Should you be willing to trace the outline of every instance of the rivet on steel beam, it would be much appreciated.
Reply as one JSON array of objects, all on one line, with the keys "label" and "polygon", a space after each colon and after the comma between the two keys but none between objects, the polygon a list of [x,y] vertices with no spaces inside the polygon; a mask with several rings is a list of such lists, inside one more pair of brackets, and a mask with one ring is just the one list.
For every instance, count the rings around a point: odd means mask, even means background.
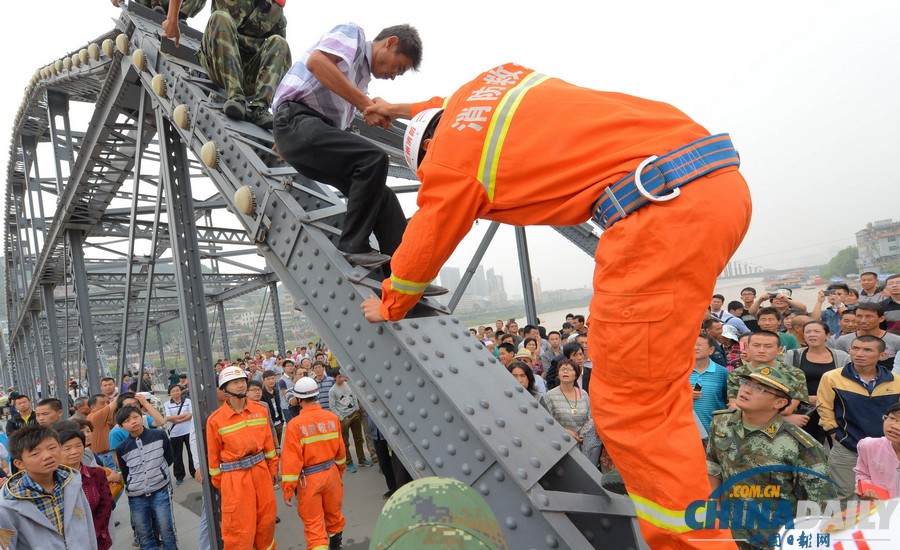
[{"label": "rivet on steel beam", "polygon": [[190,121],[190,115],[187,105],[181,104],[176,106],[173,112],[173,119],[177,126],[182,129],[187,129],[189,125]]},{"label": "rivet on steel beam", "polygon": [[[151,87],[156,94],[161,97],[165,98],[167,95],[167,90],[166,81],[165,77],[161,74],[156,74],[151,81]],[[138,54],[136,50],[135,55]]]},{"label": "rivet on steel beam", "polygon": [[136,68],[140,71],[144,71],[146,68],[146,57],[142,49],[138,48],[133,52],[132,57],[132,62]]},{"label": "rivet on steel beam", "polygon": [[123,33],[117,36],[115,42],[116,47],[119,52],[123,55],[127,55],[129,51],[129,45],[128,36]]},{"label": "rivet on steel beam", "polygon": [[219,156],[219,152],[216,146],[215,142],[209,141],[204,144],[201,149],[201,160],[206,166],[212,169],[216,169],[218,166]]}]

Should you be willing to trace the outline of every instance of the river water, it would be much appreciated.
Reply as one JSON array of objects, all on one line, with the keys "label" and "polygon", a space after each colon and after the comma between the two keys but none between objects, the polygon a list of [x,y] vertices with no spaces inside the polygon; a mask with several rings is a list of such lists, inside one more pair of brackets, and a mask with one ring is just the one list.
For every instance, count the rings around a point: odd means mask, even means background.
[{"label": "river water", "polygon": [[[726,304],[734,299],[740,301],[740,292],[744,287],[754,287],[758,294],[766,292],[762,277],[749,277],[737,279],[719,279],[715,288],[715,293],[722,294],[726,299]],[[582,307],[565,310],[543,311],[539,310],[538,315],[543,326],[550,330],[558,330],[562,325],[567,314],[584,315],[587,319],[589,312],[587,303]],[[792,289],[792,298],[801,302],[811,311],[815,304],[818,291],[824,289],[826,284],[816,286],[806,285],[802,288]],[[521,328],[526,322],[524,316],[516,319]]]}]

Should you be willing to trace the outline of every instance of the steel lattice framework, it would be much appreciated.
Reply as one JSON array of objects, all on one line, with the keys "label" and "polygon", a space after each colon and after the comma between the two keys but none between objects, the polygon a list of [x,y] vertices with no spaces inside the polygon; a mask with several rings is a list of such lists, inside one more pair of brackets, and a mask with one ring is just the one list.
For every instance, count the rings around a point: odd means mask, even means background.
[{"label": "steel lattice framework", "polygon": [[[599,473],[583,456],[572,439],[440,303],[425,299],[401,322],[370,325],[362,316],[358,303],[380,285],[377,275],[349,265],[335,248],[345,213],[344,201],[330,188],[300,176],[275,154],[271,133],[223,117],[221,96],[195,60],[200,34],[184,26],[180,47],[159,39],[161,16],[133,4],[123,12],[113,31],[34,74],[14,124],[7,180],[5,257],[9,330],[0,353],[10,359],[2,374],[20,387],[33,387],[36,381],[65,380],[65,366],[74,352],[76,365],[84,365],[92,391],[98,391],[104,348],[123,359],[128,337],[138,338],[143,351],[150,329],[173,319],[181,322],[195,407],[195,429],[202,431],[216,401],[208,307],[222,308],[226,300],[281,282],[336,355],[360,400],[414,476],[451,476],[472,486],[487,500],[504,529],[510,548],[637,548],[643,546],[630,502],[601,490]],[[391,175],[414,180],[400,152],[402,125],[381,132],[360,124],[352,130],[381,145],[392,157]],[[588,225],[556,229],[589,254],[596,248],[597,236]],[[257,203],[254,215],[242,215],[233,203],[236,190],[248,185]],[[91,107],[90,119],[82,130],[75,130],[69,107],[77,103]],[[530,283],[524,229],[518,230],[523,281]],[[472,262],[478,263],[497,227],[493,224]],[[204,484],[205,501],[216,511],[215,497]],[[416,190],[413,182],[397,191]]]}]

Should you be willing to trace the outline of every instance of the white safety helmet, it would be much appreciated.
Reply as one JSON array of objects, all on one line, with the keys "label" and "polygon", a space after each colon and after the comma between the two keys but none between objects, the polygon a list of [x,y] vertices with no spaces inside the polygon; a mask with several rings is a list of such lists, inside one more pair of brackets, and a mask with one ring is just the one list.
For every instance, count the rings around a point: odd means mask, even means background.
[{"label": "white safety helmet", "polygon": [[314,379],[310,377],[302,377],[294,384],[293,395],[299,399],[305,399],[319,396],[319,389],[318,385]]},{"label": "white safety helmet", "polygon": [[230,381],[241,378],[246,379],[248,378],[245,372],[241,368],[234,366],[230,366],[223,369],[220,373],[218,379],[218,387],[221,388]]},{"label": "white safety helmet", "polygon": [[406,161],[412,171],[416,172],[421,161],[424,156],[424,152],[422,149],[422,143],[425,136],[432,123],[436,124],[438,117],[443,113],[443,109],[435,108],[431,108],[422,111],[410,120],[405,132],[403,142],[403,148]]}]

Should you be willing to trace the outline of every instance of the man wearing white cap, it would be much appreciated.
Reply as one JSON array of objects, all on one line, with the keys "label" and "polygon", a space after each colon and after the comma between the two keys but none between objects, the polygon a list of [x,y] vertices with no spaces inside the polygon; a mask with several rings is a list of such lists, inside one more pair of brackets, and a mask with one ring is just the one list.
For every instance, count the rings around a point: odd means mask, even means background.
[{"label": "man wearing white cap", "polygon": [[244,550],[248,548],[273,548],[276,517],[276,505],[273,484],[277,478],[279,461],[277,457],[266,405],[247,400],[247,375],[240,367],[230,366],[222,369],[218,379],[218,386],[228,397],[221,407],[212,413],[207,421],[207,444],[210,481],[221,492],[222,532],[225,550]]}]

